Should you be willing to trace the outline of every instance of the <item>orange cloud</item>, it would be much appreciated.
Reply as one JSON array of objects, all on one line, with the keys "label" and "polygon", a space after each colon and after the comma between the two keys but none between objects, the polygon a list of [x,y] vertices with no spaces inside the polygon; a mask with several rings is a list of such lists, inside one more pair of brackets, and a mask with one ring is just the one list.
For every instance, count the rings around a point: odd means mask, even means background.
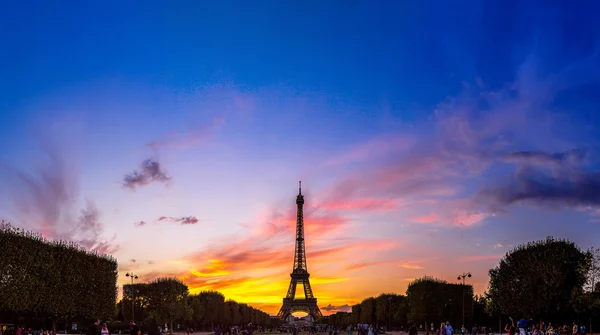
[{"label": "orange cloud", "polygon": [[424,269],[424,267],[417,265],[408,263],[404,263],[399,265],[400,267],[408,269]]},{"label": "orange cloud", "polygon": [[[266,210],[249,227],[250,235],[226,237],[214,244],[170,262],[174,270],[163,273],[153,273],[143,276],[146,278],[167,275],[178,277],[187,284],[192,293],[204,290],[217,290],[224,294],[227,298],[246,303],[270,313],[277,313],[290,282],[289,275],[292,269],[294,253],[294,241],[296,221],[296,205],[287,198],[287,208],[283,210]],[[312,275],[310,281],[320,305],[341,306],[355,302],[339,296],[344,292],[345,285],[336,285],[350,281],[349,277],[339,276],[349,259],[387,251],[397,247],[399,242],[389,239],[378,239],[350,238],[344,237],[347,232],[352,230],[354,221],[342,215],[343,211],[353,208],[359,210],[376,211],[392,209],[398,205],[395,201],[360,199],[345,202],[328,202],[322,205],[315,205],[308,197],[304,210],[304,218],[308,265]],[[361,267],[356,265],[354,270],[358,271]]]},{"label": "orange cloud", "polygon": [[[324,236],[334,234],[344,230],[351,224],[350,220],[338,214],[320,211],[316,208],[305,205],[304,212],[304,222],[305,234],[308,236]],[[284,211],[274,211],[262,218],[260,224],[258,225],[256,234],[262,238],[271,237],[294,236],[297,218],[295,206]]]},{"label": "orange cloud", "polygon": [[383,264],[387,264],[389,262],[360,262],[362,263],[357,263],[348,265],[344,268],[346,271],[350,271],[362,269],[368,267],[378,266]]}]

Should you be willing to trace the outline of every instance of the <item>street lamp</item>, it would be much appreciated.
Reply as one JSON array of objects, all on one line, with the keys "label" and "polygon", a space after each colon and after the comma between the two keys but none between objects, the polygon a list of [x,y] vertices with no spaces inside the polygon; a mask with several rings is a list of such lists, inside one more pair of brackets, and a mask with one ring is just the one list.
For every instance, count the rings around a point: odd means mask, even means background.
[{"label": "street lamp", "polygon": [[387,301],[388,299],[388,326],[386,330],[386,334],[389,331],[391,334],[391,325],[392,321],[391,314],[391,308],[392,296],[388,296]]},{"label": "street lamp", "polygon": [[461,273],[463,274],[459,274],[457,278],[460,281],[462,278],[462,327],[464,327],[465,319],[465,295],[464,291],[465,283],[465,278],[471,278],[471,273]]},{"label": "street lamp", "polygon": [[130,277],[131,278],[132,290],[132,321],[135,321],[134,312],[134,299],[135,299],[133,287],[134,281],[134,279],[138,279],[138,276],[132,272],[131,273],[127,272],[129,273],[126,273],[126,277]]}]

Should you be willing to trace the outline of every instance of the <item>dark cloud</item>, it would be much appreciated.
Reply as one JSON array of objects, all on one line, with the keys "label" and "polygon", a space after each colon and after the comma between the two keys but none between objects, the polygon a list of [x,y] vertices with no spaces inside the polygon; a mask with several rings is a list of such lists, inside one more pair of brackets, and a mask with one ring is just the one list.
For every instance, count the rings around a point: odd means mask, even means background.
[{"label": "dark cloud", "polygon": [[501,155],[501,157],[509,161],[519,162],[538,165],[547,166],[558,165],[562,166],[567,165],[581,165],[590,155],[593,149],[583,148],[578,148],[567,151],[556,153],[547,153],[539,151],[523,151],[511,152]]},{"label": "dark cloud", "polygon": [[190,225],[198,223],[199,221],[195,216],[179,217],[170,217],[162,216],[157,220],[160,221],[164,221],[168,222],[179,223],[182,225]]},{"label": "dark cloud", "polygon": [[132,263],[136,263],[136,259],[132,259],[134,258],[130,259],[130,260]]},{"label": "dark cloud", "polygon": [[485,189],[479,194],[492,200],[498,205],[509,205],[514,203],[527,202],[542,205],[547,205],[571,207],[596,206],[600,204],[600,173],[596,171],[590,172],[582,170],[568,171],[550,173],[541,169],[530,166],[524,166],[517,169],[515,173],[502,183],[494,187]]},{"label": "dark cloud", "polygon": [[147,223],[144,221],[140,221],[133,224],[137,227],[141,227],[146,225]]},{"label": "dark cloud", "polygon": [[149,265],[151,265],[155,264],[154,261],[151,260],[147,261],[148,266]]},{"label": "dark cloud", "polygon": [[134,188],[145,186],[153,182],[160,182],[165,183],[172,179],[169,177],[161,167],[161,165],[156,159],[151,158],[143,161],[139,171],[135,171],[125,176],[123,182],[123,187],[127,188],[136,189]]}]

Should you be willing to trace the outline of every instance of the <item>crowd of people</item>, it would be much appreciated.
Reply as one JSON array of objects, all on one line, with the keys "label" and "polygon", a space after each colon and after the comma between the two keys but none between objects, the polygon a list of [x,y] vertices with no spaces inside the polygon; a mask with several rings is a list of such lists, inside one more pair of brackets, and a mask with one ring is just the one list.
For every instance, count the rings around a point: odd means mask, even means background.
[{"label": "crowd of people", "polygon": [[[348,335],[378,335],[378,327],[366,323],[344,326],[309,325],[305,326],[291,325],[278,328],[258,326],[250,324],[237,326],[225,325],[217,325],[214,329],[214,335],[254,335],[254,332],[287,332],[297,335],[303,331],[307,331],[309,335],[315,335],[325,332],[329,335],[337,335],[345,330]],[[502,331],[512,335],[586,335],[586,326],[575,322],[570,325],[555,326],[551,323],[546,324],[543,320],[536,324],[530,319],[523,318],[516,322],[511,317],[509,322]],[[488,334],[490,330],[486,327],[480,327],[474,326],[468,330],[463,326],[459,329],[454,329],[450,322],[446,321],[440,325],[437,335],[453,335],[457,334],[466,335]],[[114,335],[106,324],[96,320],[91,326],[84,330],[86,335]],[[51,335],[53,331],[44,329],[37,330],[18,326],[14,331],[13,335]],[[129,335],[142,335],[141,329],[131,320]],[[407,331],[407,335],[418,335],[420,329],[415,325],[411,325]],[[426,327],[425,335],[435,335],[433,328]],[[158,335],[167,332],[167,328],[158,327]],[[192,328],[187,327],[185,331],[188,335],[196,331]]]},{"label": "crowd of people", "polygon": [[586,326],[582,324],[578,325],[576,322],[572,322],[572,325],[564,325],[555,327],[551,322],[547,324],[542,321],[535,323],[530,319],[528,320],[524,318],[520,319],[516,324],[512,318],[510,318],[511,323],[506,325],[504,330],[510,334],[508,335],[514,335],[518,333],[521,335],[586,335]]}]

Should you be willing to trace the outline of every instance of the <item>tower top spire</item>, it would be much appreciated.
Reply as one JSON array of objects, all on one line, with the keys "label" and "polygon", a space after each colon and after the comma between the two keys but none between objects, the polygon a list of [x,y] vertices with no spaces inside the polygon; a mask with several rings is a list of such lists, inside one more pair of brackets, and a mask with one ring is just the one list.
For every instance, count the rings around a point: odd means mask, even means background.
[{"label": "tower top spire", "polygon": [[304,198],[301,192],[301,181],[299,181],[299,194],[297,196],[296,200],[297,206],[298,204],[300,206],[304,204]]}]

